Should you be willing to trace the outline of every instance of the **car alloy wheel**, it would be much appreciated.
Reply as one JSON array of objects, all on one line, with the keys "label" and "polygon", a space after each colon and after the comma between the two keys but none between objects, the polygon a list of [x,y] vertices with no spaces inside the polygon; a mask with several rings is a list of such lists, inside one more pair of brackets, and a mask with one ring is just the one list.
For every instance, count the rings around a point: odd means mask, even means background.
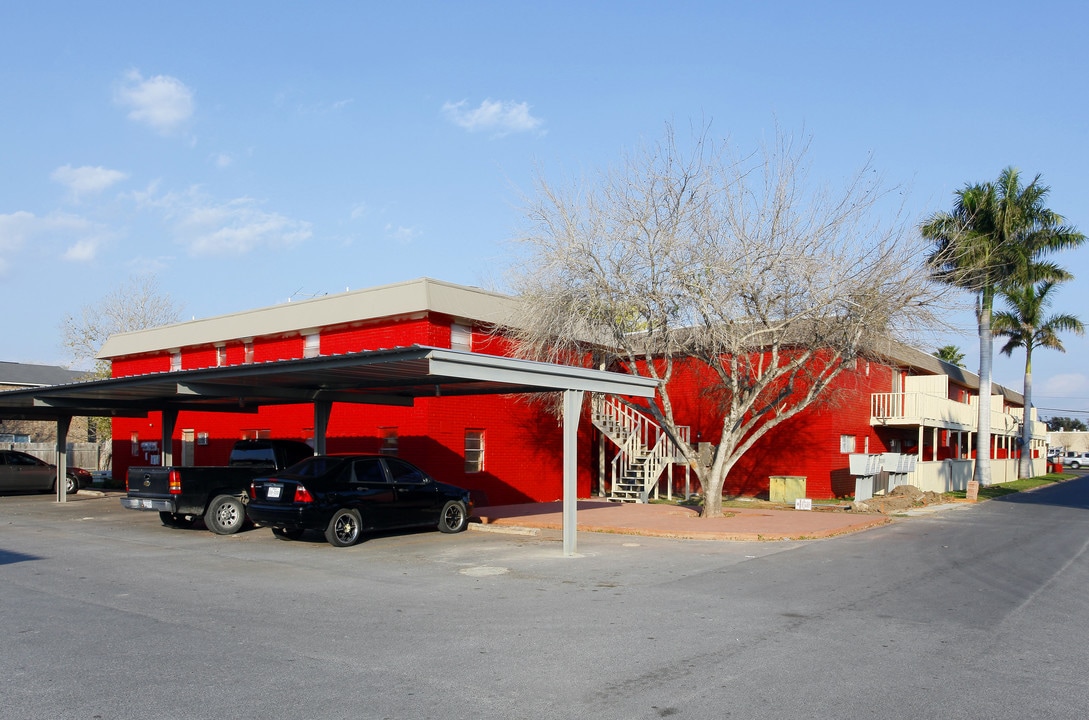
[{"label": "car alloy wheel", "polygon": [[325,535],[328,542],[337,547],[348,547],[359,541],[361,534],[361,518],[358,512],[352,509],[345,509],[341,508],[334,513],[327,527]]},{"label": "car alloy wheel", "polygon": [[451,500],[446,503],[441,512],[439,522],[439,528],[441,532],[448,533],[453,533],[460,532],[465,529],[468,523],[468,519],[467,508],[463,502],[456,500]]}]

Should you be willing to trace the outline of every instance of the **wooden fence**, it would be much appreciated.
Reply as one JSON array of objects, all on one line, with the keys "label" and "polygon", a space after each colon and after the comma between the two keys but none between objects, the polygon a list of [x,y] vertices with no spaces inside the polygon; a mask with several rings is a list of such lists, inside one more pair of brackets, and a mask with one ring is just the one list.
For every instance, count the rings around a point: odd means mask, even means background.
[{"label": "wooden fence", "polygon": [[[66,461],[68,465],[82,468],[91,471],[109,470],[110,466],[108,453],[109,447],[103,443],[67,443]],[[50,463],[55,463],[56,453],[55,443],[49,442],[39,443],[4,443],[5,448],[25,452]]]}]

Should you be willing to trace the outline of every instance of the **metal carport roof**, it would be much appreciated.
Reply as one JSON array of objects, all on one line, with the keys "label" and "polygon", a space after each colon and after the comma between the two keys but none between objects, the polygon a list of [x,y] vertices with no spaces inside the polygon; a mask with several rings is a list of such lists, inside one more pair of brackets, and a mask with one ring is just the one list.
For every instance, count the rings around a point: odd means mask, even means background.
[{"label": "metal carport roof", "polygon": [[0,417],[15,419],[56,419],[75,416],[141,415],[161,410],[246,411],[265,405],[328,401],[411,406],[416,397],[428,397],[545,392],[570,390],[652,397],[657,382],[649,378],[431,347],[411,347],[214,368],[192,369],[3,392],[0,396]]},{"label": "metal carport roof", "polygon": [[[177,411],[254,412],[262,405],[312,403],[315,407],[315,439],[320,453],[324,446],[324,428],[332,402],[412,406],[415,398],[564,391],[564,553],[574,555],[575,503],[575,439],[583,391],[653,398],[658,382],[650,378],[425,346],[409,347],[223,367],[186,370],[0,392],[0,419],[50,419],[58,421],[58,474],[62,478],[67,426],[73,416],[143,416],[152,411],[163,411],[164,439],[169,441]],[[57,484],[63,502],[63,482]],[[164,464],[169,462],[169,453],[164,453]],[[164,451],[171,446],[164,440]]]}]

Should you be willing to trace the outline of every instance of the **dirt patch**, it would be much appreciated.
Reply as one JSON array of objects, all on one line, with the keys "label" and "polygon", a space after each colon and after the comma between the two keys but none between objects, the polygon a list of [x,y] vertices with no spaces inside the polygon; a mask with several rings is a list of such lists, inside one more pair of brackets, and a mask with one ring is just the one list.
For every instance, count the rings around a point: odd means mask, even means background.
[{"label": "dirt patch", "polygon": [[908,510],[933,504],[938,504],[948,501],[942,494],[929,491],[924,492],[917,487],[909,485],[901,485],[892,489],[887,495],[874,497],[868,500],[851,502],[848,509],[857,512],[866,512],[886,514],[894,514]]}]

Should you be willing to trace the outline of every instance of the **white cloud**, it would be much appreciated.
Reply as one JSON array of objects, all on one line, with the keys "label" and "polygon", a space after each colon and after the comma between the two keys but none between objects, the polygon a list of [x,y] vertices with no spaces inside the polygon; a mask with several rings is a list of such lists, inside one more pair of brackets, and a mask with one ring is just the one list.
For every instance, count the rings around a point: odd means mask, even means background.
[{"label": "white cloud", "polygon": [[295,221],[277,213],[270,213],[259,209],[253,201],[242,197],[219,206],[194,209],[182,222],[179,229],[191,253],[196,255],[245,254],[260,246],[291,245],[309,238],[311,234],[309,223]]},{"label": "white cloud", "polygon": [[1038,386],[1035,392],[1040,396],[1052,398],[1065,398],[1084,397],[1089,395],[1089,377],[1082,373],[1067,373],[1054,375],[1048,378]]},{"label": "white cloud", "polygon": [[155,258],[143,257],[136,257],[126,261],[125,266],[131,273],[139,275],[161,275],[168,271],[175,258],[172,256],[160,256]]},{"label": "white cloud", "polygon": [[135,197],[141,206],[163,209],[167,221],[174,224],[173,231],[178,242],[185,246],[190,255],[242,255],[261,247],[285,247],[305,241],[312,236],[311,224],[262,209],[256,200],[246,197],[220,202],[213,200],[196,188],[180,194],[174,193],[157,196],[154,187]]},{"label": "white cloud", "polygon": [[543,124],[543,120],[532,116],[528,102],[516,103],[512,101],[494,101],[486,98],[477,108],[468,108],[465,100],[456,103],[446,102],[442,108],[443,114],[453,123],[471,132],[484,131],[494,132],[498,136],[504,136],[512,133],[534,131]]},{"label": "white cloud", "polygon": [[10,264],[8,258],[12,257],[21,248],[32,231],[36,218],[32,213],[20,211],[10,214],[0,214],[0,274],[5,273]]},{"label": "white cloud", "polygon": [[85,166],[74,168],[69,165],[65,165],[56,169],[51,175],[51,179],[69,188],[73,196],[77,200],[86,195],[98,193],[128,177],[126,173],[98,166]]},{"label": "white cloud", "polygon": [[387,224],[384,229],[387,238],[391,239],[402,245],[409,245],[420,235],[419,231],[414,229],[401,226],[395,226],[391,224]]},{"label": "white cloud", "polygon": [[217,167],[221,169],[226,168],[232,165],[234,161],[233,156],[227,153],[219,153],[214,156],[214,162]]},{"label": "white cloud", "polygon": [[95,258],[100,244],[95,238],[87,238],[78,241],[67,249],[63,256],[65,260],[76,262],[89,262]]},{"label": "white cloud", "polygon": [[11,214],[0,214],[0,273],[5,272],[11,265],[10,258],[15,257],[25,244],[30,240],[50,245],[68,244],[68,249],[60,254],[63,259],[74,262],[86,262],[94,259],[100,246],[109,239],[110,235],[103,227],[84,218],[75,215],[57,214],[41,217],[25,211],[18,211]]},{"label": "white cloud", "polygon": [[138,70],[130,70],[125,74],[114,95],[115,102],[130,109],[128,117],[133,120],[147,125],[163,134],[169,134],[179,128],[190,119],[194,111],[193,92],[181,81],[171,76],[159,75],[145,79]]}]

